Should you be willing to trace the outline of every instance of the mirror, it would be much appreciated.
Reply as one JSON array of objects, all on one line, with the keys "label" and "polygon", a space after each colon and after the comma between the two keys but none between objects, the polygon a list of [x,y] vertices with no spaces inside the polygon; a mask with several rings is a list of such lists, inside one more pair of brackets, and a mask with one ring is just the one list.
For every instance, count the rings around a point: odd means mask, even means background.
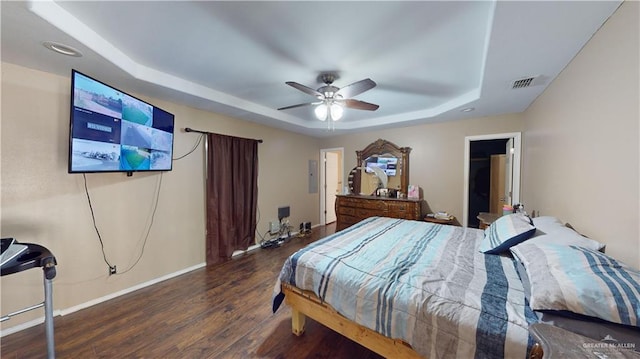
[{"label": "mirror", "polygon": [[[388,141],[379,139],[360,151],[356,151],[357,157],[357,167],[353,169],[349,176],[349,181],[351,193],[365,195],[375,195],[377,190],[381,188],[383,192],[392,192],[399,191],[406,196],[408,184],[409,172],[409,154],[412,148],[406,147],[400,147]],[[386,176],[386,187],[384,184]]]}]

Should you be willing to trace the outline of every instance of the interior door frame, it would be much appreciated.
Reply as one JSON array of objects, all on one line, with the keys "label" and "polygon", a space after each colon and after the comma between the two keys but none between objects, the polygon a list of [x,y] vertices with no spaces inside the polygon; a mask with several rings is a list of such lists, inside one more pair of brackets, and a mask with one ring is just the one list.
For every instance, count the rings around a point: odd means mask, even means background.
[{"label": "interior door frame", "polygon": [[505,133],[469,136],[465,136],[464,165],[463,213],[463,227],[468,227],[469,196],[470,146],[472,141],[491,140],[514,138],[513,169],[513,176],[512,180],[513,184],[512,191],[512,203],[520,203],[520,191],[521,169],[521,132],[513,132],[511,133]]},{"label": "interior door frame", "polygon": [[330,152],[339,152],[340,164],[338,167],[339,176],[342,180],[343,187],[346,182],[344,176],[344,147],[338,147],[336,148],[329,148],[320,150],[320,188],[319,192],[320,198],[319,200],[320,204],[320,225],[326,225],[326,216],[325,212],[326,206],[326,194],[325,163],[325,153]]}]

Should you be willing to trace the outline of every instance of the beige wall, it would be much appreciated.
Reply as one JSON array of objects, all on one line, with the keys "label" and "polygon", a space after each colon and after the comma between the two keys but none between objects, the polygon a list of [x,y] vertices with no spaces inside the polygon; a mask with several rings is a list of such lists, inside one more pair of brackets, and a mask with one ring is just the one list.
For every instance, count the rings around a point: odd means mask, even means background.
[{"label": "beige wall", "polygon": [[323,139],[321,143],[322,148],[345,147],[345,173],[349,172],[356,164],[356,150],[362,150],[370,143],[380,138],[390,141],[401,147],[411,147],[410,160],[410,178],[409,183],[420,186],[423,192],[423,196],[432,211],[447,211],[455,216],[462,222],[463,207],[464,167],[464,149],[466,136],[516,132],[520,132],[522,128],[522,121],[520,113],[507,115],[448,122],[419,125],[409,127],[365,132]]},{"label": "beige wall", "polygon": [[[204,210],[203,151],[202,146],[185,158],[174,162],[173,171],[160,174],[134,174],[132,178],[122,174],[86,174],[98,226],[101,232],[107,257],[122,273],[133,264],[141,250],[154,201],[154,191],[161,177],[162,181],[157,211],[141,260],[130,272],[109,277],[93,227],[85,193],[82,174],[67,174],[70,79],[4,63],[2,67],[1,198],[1,235],[15,237],[20,241],[38,243],[52,250],[58,261],[58,275],[54,282],[54,309],[65,310],[203,263],[204,259]],[[316,139],[154,99],[146,100],[175,114],[177,132],[175,138],[174,157],[188,153],[199,135],[181,131],[185,127],[244,137],[265,139],[259,146],[259,233],[266,233],[269,220],[277,220],[277,207],[288,204],[291,208],[291,223],[296,225],[304,221],[319,222],[318,194],[308,194],[307,168],[309,159],[319,160],[319,143]],[[1,278],[2,315],[42,300],[42,276],[40,270],[30,270]],[[39,309],[17,317],[3,324],[6,329],[44,315]]]},{"label": "beige wall", "polygon": [[542,215],[554,215],[571,224],[586,235],[607,244],[607,253],[635,267],[640,268],[639,202],[639,142],[640,98],[639,83],[640,3],[626,1],[604,25],[560,75],[524,114],[523,200],[528,209],[539,210]]}]

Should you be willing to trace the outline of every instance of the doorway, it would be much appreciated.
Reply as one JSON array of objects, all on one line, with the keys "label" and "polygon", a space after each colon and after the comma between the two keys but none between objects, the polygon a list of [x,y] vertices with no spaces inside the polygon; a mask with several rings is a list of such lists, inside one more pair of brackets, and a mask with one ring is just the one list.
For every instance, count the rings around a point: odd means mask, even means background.
[{"label": "doorway", "polygon": [[344,171],[343,166],[343,148],[335,148],[331,149],[322,149],[320,153],[320,224],[325,225],[336,221],[335,205],[336,195],[340,193],[343,186],[343,175]]},{"label": "doorway", "polygon": [[476,216],[481,212],[485,212],[501,214],[503,204],[512,205],[520,202],[521,133],[516,133],[497,134],[465,137],[464,183],[463,226],[478,228],[479,224]]}]

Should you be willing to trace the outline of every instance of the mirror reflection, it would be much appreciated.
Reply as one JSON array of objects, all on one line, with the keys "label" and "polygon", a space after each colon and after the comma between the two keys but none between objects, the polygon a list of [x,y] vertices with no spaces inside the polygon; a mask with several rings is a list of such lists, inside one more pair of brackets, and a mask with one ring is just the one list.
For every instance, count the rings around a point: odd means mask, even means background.
[{"label": "mirror reflection", "polygon": [[376,190],[381,189],[391,189],[402,192],[398,168],[398,164],[402,160],[390,154],[386,153],[384,154],[371,156],[366,158],[361,165],[361,186],[360,193],[364,195],[375,195]]},{"label": "mirror reflection", "polygon": [[352,194],[369,195],[374,195],[386,197],[399,197],[406,196],[408,183],[409,155],[411,148],[407,147],[400,147],[388,141],[379,138],[378,140],[368,145],[364,150],[356,151],[357,157],[357,167],[353,169],[349,176],[349,182]]}]

